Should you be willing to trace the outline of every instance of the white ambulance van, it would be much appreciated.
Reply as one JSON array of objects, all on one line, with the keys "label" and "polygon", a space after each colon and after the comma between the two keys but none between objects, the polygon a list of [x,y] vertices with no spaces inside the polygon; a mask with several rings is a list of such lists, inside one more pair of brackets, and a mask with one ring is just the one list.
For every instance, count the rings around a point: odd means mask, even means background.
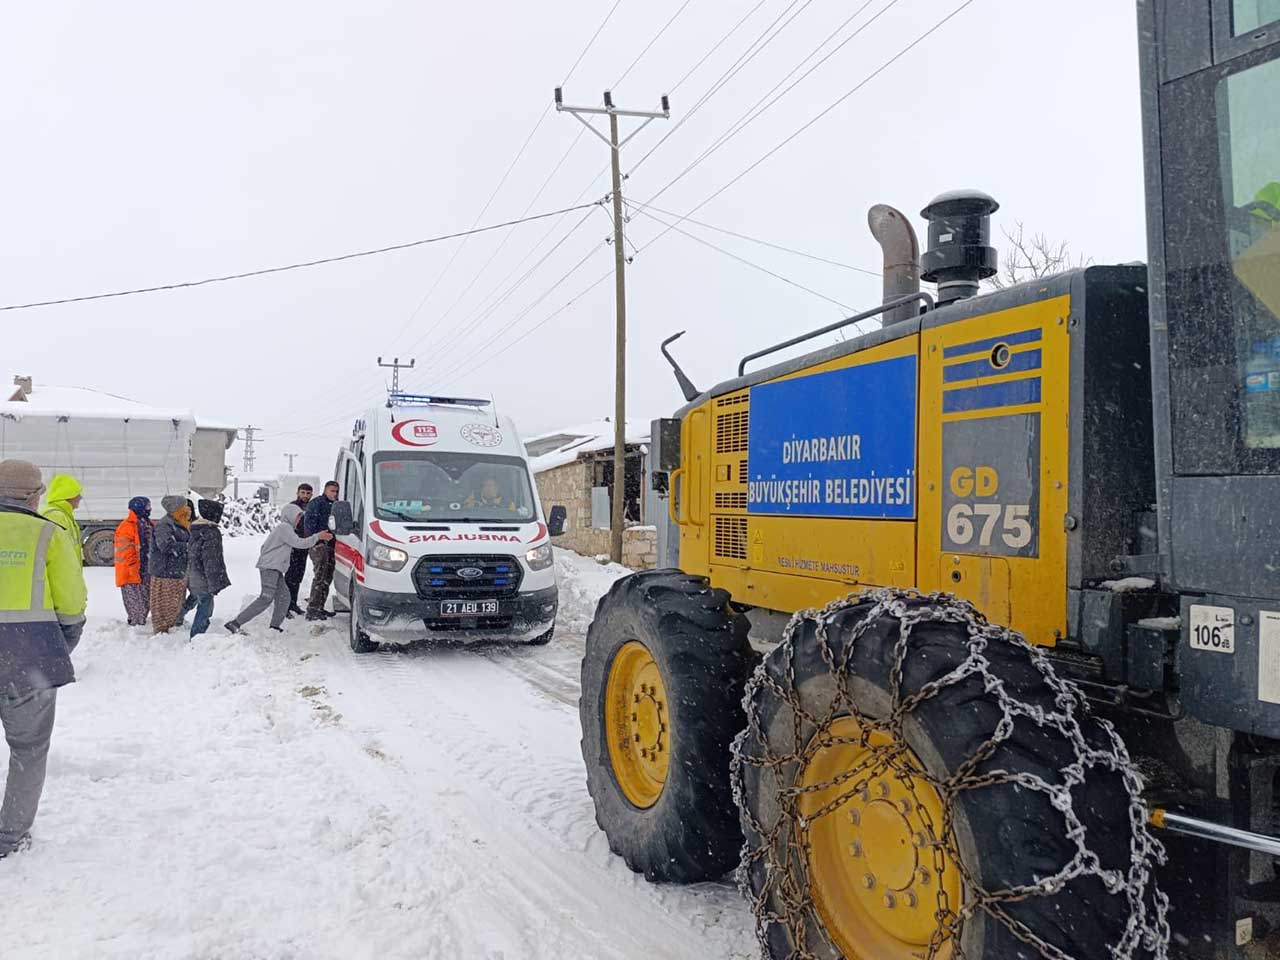
[{"label": "white ambulance van", "polygon": [[334,592],[338,607],[350,610],[350,645],[357,652],[369,652],[380,643],[401,644],[427,639],[545,644],[552,638],[558,598],[549,527],[543,515],[526,452],[510,418],[497,414],[488,400],[395,394],[355,425],[350,442],[339,452],[335,477],[342,487],[330,521],[335,533]]}]

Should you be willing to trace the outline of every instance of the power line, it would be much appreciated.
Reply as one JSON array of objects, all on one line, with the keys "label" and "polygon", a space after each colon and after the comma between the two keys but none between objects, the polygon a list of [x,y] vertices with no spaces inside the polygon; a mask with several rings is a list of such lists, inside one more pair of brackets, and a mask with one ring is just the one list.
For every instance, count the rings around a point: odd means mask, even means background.
[{"label": "power line", "polygon": [[[591,215],[591,211],[587,211],[586,215],[581,219],[534,263],[527,269],[523,275],[492,303],[475,313],[450,335],[450,342],[435,354],[424,368],[423,376],[434,374],[446,362],[444,358],[461,348],[462,339],[490,318],[547,260],[585,224]],[[594,243],[590,251],[594,252],[597,247]],[[549,294],[549,289],[542,297]],[[562,281],[563,277],[556,284]]]},{"label": "power line", "polygon": [[[821,111],[679,218],[676,223],[681,222],[718,197],[741,180],[867,85],[873,79],[938,30],[976,0],[964,0],[961,4],[939,20]],[[644,244],[640,249],[644,250],[665,235],[672,228],[668,228]]]},{"label": "power line", "polygon": [[378,255],[464,237],[599,206],[599,201],[573,206],[459,232],[323,258],[202,279],[81,296],[0,306],[0,311],[11,311],[105,299],[195,287],[284,272]]},{"label": "power line", "polygon": [[[690,4],[693,0],[685,0],[681,5],[664,24],[621,75],[613,84],[616,89],[641,60],[674,22]],[[561,85],[562,88],[567,85],[567,81]]]},{"label": "power line", "polygon": [[710,57],[714,55],[744,23],[768,1],[760,0],[733,25],[683,76],[668,90],[673,95]]},{"label": "power line", "polygon": [[783,252],[788,253],[821,263],[878,278],[882,278],[882,272],[861,267],[833,260],[804,251],[738,232],[690,217],[681,218],[680,214],[641,201],[628,201],[636,206],[641,214],[647,215],[649,210],[720,233]]},{"label": "power line", "polygon": [[524,340],[553,319],[561,314],[581,298],[604,282],[612,277],[612,269],[599,277],[572,297],[565,303],[520,335],[512,340],[496,351],[482,358],[470,368],[457,373],[451,371],[444,376],[450,376],[450,380],[442,381],[442,385],[447,385],[455,382],[463,376],[468,376]]},{"label": "power line", "polygon": [[799,70],[848,25],[870,6],[873,0],[867,0],[829,34],[776,84],[754,103],[690,164],[650,198],[656,199],[731,140],[812,74],[901,0],[890,0],[870,18],[773,98],[768,99]]},{"label": "power line", "polygon": [[736,261],[766,274],[845,310],[852,310],[850,306],[748,259],[743,257],[685,230],[677,224],[669,224],[651,212],[647,212],[649,216],[660,224],[673,230],[700,244],[710,248]]},{"label": "power line", "polygon": [[[549,113],[549,107],[542,112],[482,208],[473,222],[473,228],[485,215]],[[392,339],[394,342],[413,323],[422,308],[435,292],[465,247],[469,236],[454,249],[449,259],[432,284]]]},{"label": "power line", "polygon": [[[658,149],[686,123],[792,23],[814,0],[807,0],[797,9],[791,12],[801,0],[791,0],[790,4],[779,13],[722,74],[711,85],[698,99],[684,116],[637,161],[629,171],[628,176],[636,170]],[[789,12],[791,17],[777,26]]]},{"label": "power line", "polygon": [[[551,108],[548,104],[541,113],[478,215],[473,226],[481,220],[508,179],[549,113]],[[412,323],[448,273],[466,245],[466,240],[456,249],[429,289],[424,295],[408,318],[392,339],[398,339]],[[600,24],[584,46],[567,75],[571,76],[593,45],[622,1],[616,0]],[[473,284],[480,274],[478,273],[471,283]],[[462,296],[471,288],[469,284]],[[458,301],[446,313],[450,312]]]},{"label": "power line", "polygon": [[620,5],[623,0],[616,0],[573,64],[560,86],[566,86],[583,59]]}]

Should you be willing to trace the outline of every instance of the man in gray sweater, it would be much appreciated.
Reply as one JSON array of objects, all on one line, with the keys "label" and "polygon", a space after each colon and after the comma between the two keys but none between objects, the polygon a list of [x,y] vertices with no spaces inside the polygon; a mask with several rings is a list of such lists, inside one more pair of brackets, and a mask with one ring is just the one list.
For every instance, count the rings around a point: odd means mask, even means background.
[{"label": "man in gray sweater", "polygon": [[268,607],[273,606],[270,628],[281,632],[290,602],[290,594],[285,578],[294,549],[307,549],[319,542],[330,540],[334,537],[327,529],[307,537],[300,537],[295,531],[295,526],[303,511],[291,502],[282,508],[280,521],[264,542],[256,565],[260,573],[261,593],[233,619],[224,625],[229,632],[238,633],[242,627]]}]

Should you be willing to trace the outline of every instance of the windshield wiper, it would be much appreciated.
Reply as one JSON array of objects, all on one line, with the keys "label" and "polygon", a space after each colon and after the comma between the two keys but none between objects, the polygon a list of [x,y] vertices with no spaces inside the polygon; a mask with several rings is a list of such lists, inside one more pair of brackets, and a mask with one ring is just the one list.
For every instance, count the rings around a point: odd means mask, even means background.
[{"label": "windshield wiper", "polygon": [[385,514],[391,515],[407,522],[422,522],[425,518],[414,517],[404,513],[383,507],[379,507],[379,512]]}]

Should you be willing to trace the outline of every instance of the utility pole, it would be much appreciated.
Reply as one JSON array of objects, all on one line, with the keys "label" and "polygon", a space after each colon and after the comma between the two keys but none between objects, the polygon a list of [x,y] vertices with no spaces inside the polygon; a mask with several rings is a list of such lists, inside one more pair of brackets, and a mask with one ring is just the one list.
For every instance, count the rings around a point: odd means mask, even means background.
[{"label": "utility pole", "polygon": [[243,465],[243,470],[245,474],[251,474],[254,468],[255,462],[255,453],[254,446],[258,441],[255,435],[259,428],[254,427],[250,425],[245,427],[241,438],[244,442]]},{"label": "utility pole", "polygon": [[292,473],[294,469],[294,459],[300,454],[294,453],[284,453],[283,455],[288,461],[288,472]]},{"label": "utility pole", "polygon": [[379,367],[393,370],[393,378],[391,390],[392,394],[399,394],[399,374],[401,369],[413,369],[415,362],[415,358],[410,358],[408,364],[401,364],[398,357],[394,357],[392,363],[384,363],[380,355],[377,359]]},{"label": "utility pole", "polygon": [[[604,107],[578,107],[564,105],[561,87],[556,87],[554,95],[557,112],[569,112],[610,147],[612,174],[612,201],[614,226],[616,309],[615,403],[615,438],[613,464],[613,488],[611,526],[611,558],[616,564],[622,561],[626,490],[625,479],[626,444],[626,317],[625,272],[626,262],[620,149],[654,119],[670,119],[670,107],[667,95],[661,96],[661,111],[624,110],[615,107],[610,91],[603,92]],[[619,117],[635,117],[644,121],[623,139],[619,139]],[[590,115],[606,115],[609,119],[609,137],[600,132],[585,117]]]}]

